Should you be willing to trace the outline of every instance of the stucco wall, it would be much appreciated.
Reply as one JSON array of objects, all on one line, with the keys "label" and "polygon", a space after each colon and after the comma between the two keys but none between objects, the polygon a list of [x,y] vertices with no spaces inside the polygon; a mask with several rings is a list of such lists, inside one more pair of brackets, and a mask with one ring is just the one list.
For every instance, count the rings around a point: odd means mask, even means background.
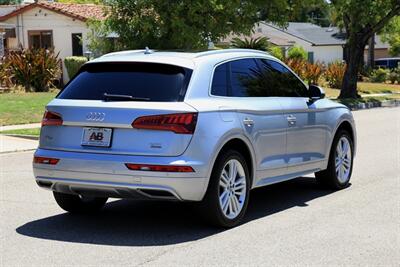
[{"label": "stucco wall", "polygon": [[292,41],[293,45],[297,45],[301,46],[308,52],[314,52],[314,62],[318,61],[323,62],[327,64],[334,61],[343,59],[343,49],[341,45],[327,46],[314,46],[309,42],[295,36],[261,23],[256,27],[261,29],[262,33],[268,37],[268,33],[269,34]]},{"label": "stucco wall", "polygon": [[[87,51],[87,37],[88,29],[85,22],[68,17],[46,9],[36,7],[21,14],[3,22],[10,24],[13,24],[17,26],[16,33],[18,38],[9,38],[9,48],[16,48],[20,42],[26,49],[28,46],[28,31],[33,30],[52,30],[53,34],[53,44],[56,52],[59,52],[59,57],[63,59],[68,56],[72,56],[72,33],[82,33],[83,41],[83,52]],[[68,80],[68,76],[65,69],[65,65],[63,63],[63,78],[66,83]]]}]

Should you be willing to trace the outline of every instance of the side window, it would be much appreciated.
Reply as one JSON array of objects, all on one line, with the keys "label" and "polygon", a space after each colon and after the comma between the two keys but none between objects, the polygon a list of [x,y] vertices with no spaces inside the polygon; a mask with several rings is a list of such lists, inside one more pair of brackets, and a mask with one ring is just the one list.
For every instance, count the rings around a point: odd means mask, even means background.
[{"label": "side window", "polygon": [[264,88],[260,88],[257,83],[258,78],[259,74],[259,70],[257,65],[255,59],[243,59],[230,62],[231,72],[231,95],[235,97],[242,97],[263,96],[265,95]]},{"label": "side window", "polygon": [[212,86],[211,90],[211,94],[217,96],[228,96],[228,69],[227,67],[228,63],[226,63],[218,66],[215,70],[213,76]]},{"label": "side window", "polygon": [[263,80],[262,82],[267,91],[268,96],[293,97],[307,97],[308,95],[307,88],[291,71],[281,64],[275,61],[266,59],[257,59],[260,66],[260,75]]}]

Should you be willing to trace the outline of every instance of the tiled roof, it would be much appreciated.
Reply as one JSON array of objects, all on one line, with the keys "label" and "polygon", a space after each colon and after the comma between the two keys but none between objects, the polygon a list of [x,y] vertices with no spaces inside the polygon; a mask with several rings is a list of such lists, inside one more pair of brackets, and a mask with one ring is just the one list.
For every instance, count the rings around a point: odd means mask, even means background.
[{"label": "tiled roof", "polygon": [[105,18],[104,12],[103,10],[103,6],[99,5],[91,4],[81,4],[69,3],[47,2],[39,2],[35,3],[24,5],[12,11],[12,12],[2,16],[0,16],[0,21],[2,21],[36,7],[47,9],[79,20],[85,21],[88,19],[96,19],[101,20]]}]

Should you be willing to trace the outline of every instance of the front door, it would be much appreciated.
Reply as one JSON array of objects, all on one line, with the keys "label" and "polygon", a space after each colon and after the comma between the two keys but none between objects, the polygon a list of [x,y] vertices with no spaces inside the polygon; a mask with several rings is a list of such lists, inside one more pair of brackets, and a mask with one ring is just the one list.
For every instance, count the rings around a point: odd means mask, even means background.
[{"label": "front door", "polygon": [[324,123],[324,110],[318,107],[318,102],[312,103],[309,101],[308,90],[304,83],[286,67],[277,61],[271,60],[261,60],[260,64],[263,64],[263,68],[269,68],[274,74],[272,80],[276,89],[276,93],[279,97],[280,105],[282,106],[287,125],[286,150],[286,161],[288,168],[288,173],[300,173],[306,171],[310,171],[317,168],[325,156],[326,149],[327,127]]}]

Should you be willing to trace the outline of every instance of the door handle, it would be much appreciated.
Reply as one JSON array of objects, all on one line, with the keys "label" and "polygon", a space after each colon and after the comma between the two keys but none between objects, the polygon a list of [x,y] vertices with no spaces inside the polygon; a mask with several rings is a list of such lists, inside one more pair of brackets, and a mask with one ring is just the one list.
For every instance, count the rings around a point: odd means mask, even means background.
[{"label": "door handle", "polygon": [[243,121],[244,125],[248,126],[249,127],[254,125],[254,121],[253,120],[249,118],[245,118]]},{"label": "door handle", "polygon": [[287,119],[289,126],[293,126],[296,125],[296,121],[297,119],[296,117],[292,115],[288,115],[287,118]]}]

